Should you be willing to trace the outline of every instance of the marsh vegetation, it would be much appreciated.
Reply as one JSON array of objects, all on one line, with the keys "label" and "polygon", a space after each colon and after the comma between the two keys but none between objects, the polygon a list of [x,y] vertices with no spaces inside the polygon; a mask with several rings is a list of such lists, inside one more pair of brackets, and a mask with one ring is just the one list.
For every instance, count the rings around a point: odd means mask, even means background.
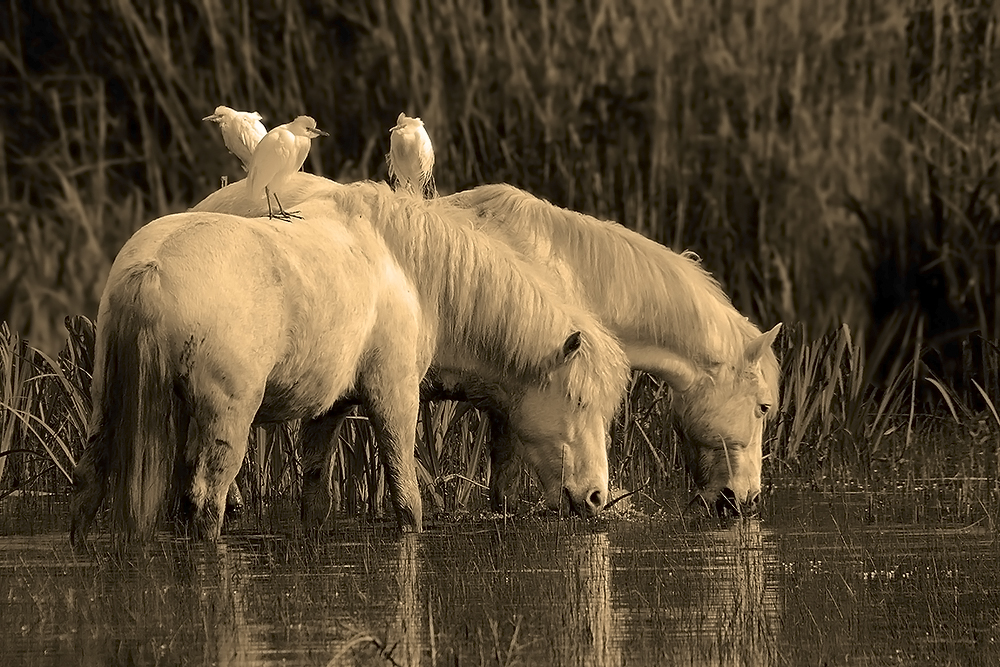
[{"label": "marsh vegetation", "polygon": [[[7,534],[25,532],[24,516],[39,532],[61,530],[69,472],[82,449],[92,367],[92,319],[113,256],[137,228],[154,217],[185,209],[213,190],[222,176],[243,177],[238,163],[200,119],[220,104],[258,110],[270,126],[308,112],[333,136],[314,147],[306,168],[341,181],[384,177],[388,133],[400,111],[423,118],[438,150],[435,180],[444,194],[486,182],[508,182],[573,209],[617,220],[677,250],[695,250],[733,298],[735,306],[759,324],[786,323],[778,344],[783,370],[781,405],[765,436],[765,495],[760,524],[683,533],[649,517],[675,517],[687,489],[670,420],[668,389],[637,372],[612,435],[611,478],[617,494],[638,490],[639,523],[659,540],[645,565],[623,554],[635,524],[613,517],[591,528],[533,517],[520,530],[495,517],[453,534],[445,517],[477,516],[486,504],[488,419],[455,403],[425,407],[418,426],[418,475],[427,508],[441,521],[413,548],[420,554],[404,559],[397,545],[351,523],[323,555],[288,547],[285,524],[269,516],[301,491],[293,425],[255,429],[242,477],[248,512],[233,528],[226,565],[248,575],[279,571],[285,585],[338,566],[373,577],[369,563],[403,563],[395,578],[456,566],[436,551],[454,548],[466,562],[486,558],[494,531],[508,553],[564,538],[555,585],[649,626],[703,638],[693,651],[715,656],[725,643],[711,604],[692,610],[663,602],[722,584],[697,583],[692,589],[663,564],[705,573],[727,557],[725,568],[755,567],[741,594],[755,602],[739,621],[758,639],[733,664],[836,662],[846,647],[896,646],[888,637],[921,639],[845,661],[989,664],[996,642],[995,526],[1000,507],[1000,199],[998,199],[997,11],[990,1],[213,3],[194,0],[94,6],[75,0],[11,4],[0,21],[0,512]],[[90,652],[160,659],[191,638],[185,651],[251,651],[241,628],[221,647],[194,640],[208,624],[247,628],[233,616],[278,589],[228,589],[218,560],[163,541],[161,563],[181,563],[175,573],[140,569],[125,577],[120,563],[82,563],[64,549],[65,532],[4,551],[4,577],[11,577],[20,634],[0,633],[14,643],[82,646],[61,632],[90,618],[151,618],[178,608],[203,610],[197,626],[108,649],[111,631],[91,633]],[[469,600],[458,594],[410,598],[347,577],[329,595],[354,595],[365,603],[384,594],[422,619],[417,652],[424,656],[461,655],[466,662],[505,665],[535,653],[531,632],[555,622],[517,612],[537,563],[496,564],[482,580],[471,574],[462,591],[518,586],[501,609],[452,629],[442,610]],[[348,650],[378,665],[402,630],[376,626],[395,613],[378,607],[377,620],[355,628],[338,615],[310,643],[316,599],[294,603],[309,587],[291,588],[272,627],[273,645],[325,648],[320,664],[358,637],[369,637]],[[381,515],[386,503],[373,435],[362,413],[348,418],[336,456],[343,513],[359,522]],[[646,590],[621,573],[649,566],[660,587]],[[102,609],[95,587],[138,602]],[[559,612],[600,642],[600,623]],[[476,654],[445,643],[442,627],[476,647]],[[612,566],[573,560],[574,544]],[[647,636],[631,637],[625,644],[659,654]],[[558,654],[564,663],[587,664],[589,655]],[[528,480],[522,485],[525,502],[537,497]],[[62,612],[49,599],[69,600]]]}]

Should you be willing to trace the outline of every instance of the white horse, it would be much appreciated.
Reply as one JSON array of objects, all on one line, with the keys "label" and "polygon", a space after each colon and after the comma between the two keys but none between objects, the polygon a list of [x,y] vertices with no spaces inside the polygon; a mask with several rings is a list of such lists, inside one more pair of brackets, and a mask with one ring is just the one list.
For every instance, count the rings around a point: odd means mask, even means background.
[{"label": "white horse", "polygon": [[[99,310],[89,447],[74,472],[71,541],[81,544],[104,498],[111,492],[114,525],[127,539],[151,534],[168,488],[174,489],[192,535],[206,539],[219,538],[227,490],[243,461],[251,423],[301,418],[306,467],[303,515],[308,527],[321,525],[329,510],[330,438],[355,402],[363,405],[375,429],[397,517],[402,527],[420,531],[422,516],[413,460],[420,383],[430,368],[439,379],[459,378],[471,393],[486,397],[506,416],[537,471],[548,503],[590,517],[601,510],[608,497],[606,433],[627,384],[628,362],[616,341],[586,310],[564,303],[509,247],[475,230],[468,212],[393,194],[386,185],[344,186],[299,173],[292,180],[323,185],[312,198],[290,196],[304,219],[290,223],[263,218],[263,202],[248,196],[245,179],[217,192],[191,212],[168,216],[145,225],[126,243],[113,265]],[[226,208],[246,208],[250,218],[215,211]]]},{"label": "white horse", "polygon": [[[632,367],[650,372],[664,380],[673,390],[672,405],[687,467],[697,485],[696,499],[723,512],[754,504],[761,489],[762,440],[765,417],[779,398],[779,365],[772,348],[780,323],[764,334],[735,309],[719,285],[691,253],[679,254],[618,224],[561,208],[508,185],[487,185],[445,197],[441,201],[476,213],[478,229],[507,243],[532,264],[545,268],[551,278],[561,284],[563,296],[589,309],[621,341]],[[501,428],[493,445],[492,499],[495,506],[503,504],[504,488],[512,476],[512,458],[515,451]]]}]

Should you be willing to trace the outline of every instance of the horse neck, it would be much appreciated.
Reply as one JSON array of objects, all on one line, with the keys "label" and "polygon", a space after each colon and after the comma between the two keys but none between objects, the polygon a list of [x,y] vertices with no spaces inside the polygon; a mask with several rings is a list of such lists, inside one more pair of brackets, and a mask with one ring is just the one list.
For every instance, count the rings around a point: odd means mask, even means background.
[{"label": "horse neck", "polygon": [[515,379],[536,382],[546,377],[554,357],[566,337],[575,330],[575,317],[552,298],[551,290],[508,247],[473,229],[467,215],[456,209],[398,196],[376,185],[366,183],[366,187],[355,186],[366,202],[366,214],[419,293],[423,307],[437,316],[439,357],[450,358],[456,366],[491,380]]},{"label": "horse neck", "polygon": [[507,240],[534,263],[547,264],[555,270],[567,259],[573,268],[574,284],[567,286],[625,345],[635,368],[645,367],[632,357],[644,356],[649,363],[657,351],[701,364],[733,362],[741,356],[748,341],[760,332],[735,309],[716,281],[697,262],[616,223],[560,208],[513,187],[502,186],[485,186],[452,196],[451,201],[476,211],[490,234]]}]

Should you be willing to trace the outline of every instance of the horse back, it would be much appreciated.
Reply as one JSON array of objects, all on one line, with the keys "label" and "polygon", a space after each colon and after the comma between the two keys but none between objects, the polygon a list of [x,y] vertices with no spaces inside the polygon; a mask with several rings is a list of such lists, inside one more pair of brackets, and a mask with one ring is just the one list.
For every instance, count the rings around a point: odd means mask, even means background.
[{"label": "horse back", "polygon": [[[372,337],[383,298],[379,272],[384,255],[370,238],[327,220],[325,224],[289,223],[211,213],[183,213],[154,220],[136,233],[115,260],[101,307],[139,307],[159,313],[156,335],[165,349],[175,376],[191,394],[208,385],[229,394],[255,396],[265,417],[279,420],[319,413],[352,388],[360,362],[371,353]],[[159,279],[157,291],[136,292],[130,276],[143,267],[155,267]]]}]

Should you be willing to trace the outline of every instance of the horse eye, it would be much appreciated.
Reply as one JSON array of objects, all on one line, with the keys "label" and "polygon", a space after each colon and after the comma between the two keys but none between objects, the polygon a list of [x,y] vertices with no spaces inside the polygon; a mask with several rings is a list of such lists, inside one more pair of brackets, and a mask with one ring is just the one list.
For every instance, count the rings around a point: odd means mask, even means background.
[{"label": "horse eye", "polygon": [[770,404],[760,404],[759,407],[760,411],[762,415],[767,413],[771,406]]}]

